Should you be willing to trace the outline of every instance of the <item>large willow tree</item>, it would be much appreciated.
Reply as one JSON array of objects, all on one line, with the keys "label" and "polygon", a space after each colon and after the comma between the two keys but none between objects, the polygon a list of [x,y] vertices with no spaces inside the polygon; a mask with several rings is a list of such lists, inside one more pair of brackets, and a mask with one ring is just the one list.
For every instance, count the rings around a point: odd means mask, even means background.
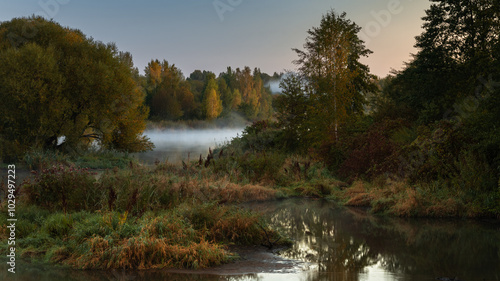
[{"label": "large willow tree", "polygon": [[[28,150],[34,148],[52,149],[61,147],[74,148],[97,139],[103,147],[132,152],[150,149],[153,145],[142,135],[148,111],[143,105],[144,95],[136,81],[137,73],[133,66],[130,54],[119,52],[115,45],[98,42],[86,37],[81,31],[64,27],[40,17],[14,19],[0,24],[0,150],[4,157],[11,158],[21,155]],[[57,142],[61,137],[65,137],[63,144]]]},{"label": "large willow tree", "polygon": [[319,27],[314,27],[308,31],[308,36],[304,45],[304,50],[294,49],[300,58],[293,62],[298,65],[298,69],[300,74],[306,82],[306,90],[310,99],[306,113],[305,125],[309,132],[309,139],[313,144],[323,142],[329,139],[338,140],[338,130],[346,121],[349,115],[362,112],[364,101],[363,93],[374,89],[372,81],[373,77],[369,73],[369,68],[358,60],[363,56],[366,56],[372,52],[364,46],[364,42],[356,35],[361,29],[347,18],[345,13],[338,15],[332,10],[322,17]]}]

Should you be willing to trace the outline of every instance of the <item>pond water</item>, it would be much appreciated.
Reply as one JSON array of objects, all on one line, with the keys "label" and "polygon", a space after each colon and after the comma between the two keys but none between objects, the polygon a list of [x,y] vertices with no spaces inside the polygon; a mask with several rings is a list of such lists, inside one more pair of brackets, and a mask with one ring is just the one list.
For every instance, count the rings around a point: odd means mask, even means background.
[{"label": "pond water", "polygon": [[[263,251],[260,264],[249,258],[238,263],[204,271],[80,271],[65,269],[58,269],[51,266],[18,263],[16,275],[7,273],[7,265],[3,261],[0,267],[0,280],[79,280],[85,281],[102,280],[183,280],[301,280],[305,281],[326,280],[358,281],[369,280],[399,280],[403,281],[434,280],[438,277],[458,278],[456,280],[500,280],[500,224],[496,221],[434,220],[423,219],[413,220],[375,217],[361,209],[338,207],[335,203],[321,200],[303,199],[288,199],[281,201],[245,204],[244,207],[264,212],[274,227],[293,239],[294,243],[291,248],[279,251],[277,255]],[[262,266],[267,262],[272,266]]]},{"label": "pond water", "polygon": [[201,154],[204,158],[208,154],[209,148],[214,149],[215,147],[230,141],[235,137],[242,134],[243,128],[223,128],[219,129],[182,129],[160,130],[151,130],[144,133],[155,145],[155,150],[147,152],[134,154],[141,161],[148,164],[152,164],[156,161],[164,162],[167,161],[171,163],[179,163],[183,160],[197,160]]}]

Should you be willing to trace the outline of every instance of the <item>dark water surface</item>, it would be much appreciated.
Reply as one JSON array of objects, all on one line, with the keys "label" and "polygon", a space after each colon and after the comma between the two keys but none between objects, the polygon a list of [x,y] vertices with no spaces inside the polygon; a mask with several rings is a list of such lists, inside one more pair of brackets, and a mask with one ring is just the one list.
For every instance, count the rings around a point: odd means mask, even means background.
[{"label": "dark water surface", "polygon": [[109,280],[183,280],[305,280],[341,280],[345,281],[372,280],[434,280],[438,277],[447,277],[465,281],[500,280],[500,224],[494,221],[434,220],[421,219],[413,220],[375,217],[362,210],[337,207],[335,203],[319,200],[297,199],[288,199],[283,201],[247,204],[244,206],[262,212],[271,220],[273,226],[294,239],[294,244],[290,249],[282,250],[275,259],[269,258],[273,254],[262,255],[261,261],[264,265],[268,259],[274,265],[253,267],[256,263],[249,260],[205,271],[192,272],[144,271],[79,271],[25,263],[17,263],[17,274],[7,273],[7,265],[3,261],[0,267],[0,280],[76,280],[80,281]]}]

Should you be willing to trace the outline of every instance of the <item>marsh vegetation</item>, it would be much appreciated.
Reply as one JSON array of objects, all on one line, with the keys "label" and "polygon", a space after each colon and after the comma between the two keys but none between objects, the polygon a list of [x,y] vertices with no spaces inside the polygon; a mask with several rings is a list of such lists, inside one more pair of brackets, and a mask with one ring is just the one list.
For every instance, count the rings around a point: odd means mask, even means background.
[{"label": "marsh vegetation", "polygon": [[[79,31],[39,17],[21,18],[0,23],[0,157],[4,164],[14,163],[34,173],[16,189],[19,256],[82,269],[110,269],[203,268],[222,264],[238,258],[229,245],[264,245],[269,248],[292,244],[293,233],[287,233],[278,227],[288,217],[266,217],[234,205],[252,201],[269,201],[293,197],[324,199],[346,206],[363,207],[371,213],[407,218],[420,217],[494,219],[500,218],[500,160],[499,107],[500,55],[498,2],[487,0],[474,2],[435,0],[424,18],[424,33],[416,38],[417,53],[404,69],[384,78],[375,77],[360,60],[371,53],[359,36],[360,28],[343,13],[328,11],[317,26],[309,30],[303,50],[297,48],[297,71],[286,75],[262,73],[258,68],[229,68],[218,76],[209,71],[196,70],[187,77],[170,61],[151,60],[142,75],[133,67],[131,54],[119,51],[116,45],[97,42]],[[348,272],[359,270],[377,262],[395,270],[412,271],[409,255],[391,261],[391,248],[376,252],[389,255],[381,260],[371,250],[378,246],[334,233],[341,240],[334,248],[319,249],[313,256],[296,249],[286,252],[292,258],[333,260],[319,270]],[[322,213],[314,216],[315,227],[335,232],[334,218]],[[12,34],[22,34],[28,25],[40,31],[26,40],[12,41]],[[487,256],[498,262],[498,243],[487,243]],[[437,231],[422,233],[444,242],[450,237]],[[185,154],[176,159],[164,150],[175,146]],[[280,80],[281,94],[273,95],[268,84]],[[8,239],[8,228],[1,227],[0,241]],[[214,134],[226,133],[237,138],[215,139]],[[382,233],[404,231],[377,227],[372,228]],[[239,129],[221,130],[216,123],[226,124]],[[405,237],[412,248],[413,231]],[[214,126],[220,130],[194,130]],[[242,121],[245,128],[233,125]],[[3,195],[8,190],[2,183]]]}]

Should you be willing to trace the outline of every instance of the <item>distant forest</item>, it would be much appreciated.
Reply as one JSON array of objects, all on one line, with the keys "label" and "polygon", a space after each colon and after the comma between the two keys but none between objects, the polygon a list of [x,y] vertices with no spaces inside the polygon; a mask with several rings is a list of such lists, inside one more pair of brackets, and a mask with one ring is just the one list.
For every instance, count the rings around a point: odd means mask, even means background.
[{"label": "distant forest", "polygon": [[152,60],[145,69],[145,76],[138,76],[140,82],[146,93],[145,103],[150,109],[149,120],[211,120],[225,116],[234,111],[239,113],[249,120],[266,119],[271,117],[273,113],[272,104],[272,94],[268,84],[272,81],[278,82],[282,75],[275,73],[271,76],[262,72],[257,67],[253,71],[248,67],[233,69],[229,66],[226,72],[220,73],[218,77],[212,72],[196,70],[185,79],[182,73],[174,64],[170,64],[166,61]]}]

